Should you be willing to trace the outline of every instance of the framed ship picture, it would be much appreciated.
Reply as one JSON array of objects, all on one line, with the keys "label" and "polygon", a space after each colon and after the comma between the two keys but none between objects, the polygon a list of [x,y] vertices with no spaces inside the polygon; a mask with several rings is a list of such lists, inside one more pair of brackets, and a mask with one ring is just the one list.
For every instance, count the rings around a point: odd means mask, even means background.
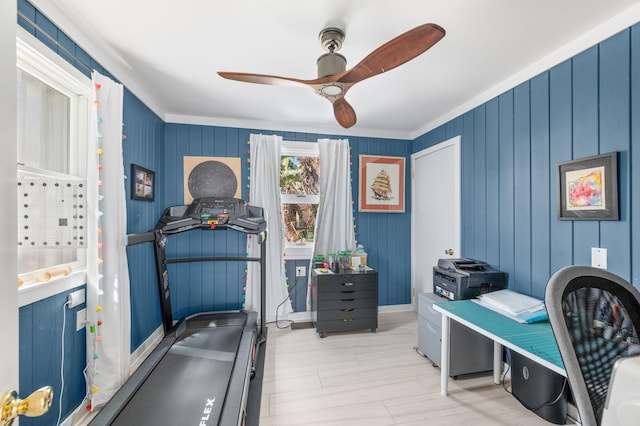
[{"label": "framed ship picture", "polygon": [[403,213],[405,210],[405,157],[359,155],[359,211],[364,212],[386,212]]}]

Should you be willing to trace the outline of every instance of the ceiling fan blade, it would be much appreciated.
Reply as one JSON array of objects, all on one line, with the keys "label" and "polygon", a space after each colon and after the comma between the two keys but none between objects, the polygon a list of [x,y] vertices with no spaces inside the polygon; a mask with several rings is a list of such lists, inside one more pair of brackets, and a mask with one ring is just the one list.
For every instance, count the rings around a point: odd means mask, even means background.
[{"label": "ceiling fan blade", "polygon": [[222,78],[233,80],[261,84],[281,86],[308,87],[308,83],[304,80],[278,76],[258,74],[249,73],[227,72],[217,72]]},{"label": "ceiling fan blade", "polygon": [[334,114],[336,119],[341,126],[345,128],[349,128],[356,124],[356,114],[352,106],[348,103],[344,97],[339,97],[333,101]]},{"label": "ceiling fan blade", "polygon": [[351,69],[346,72],[337,80],[342,83],[355,83],[390,70],[407,62],[425,52],[445,36],[445,30],[441,27],[433,23],[429,23],[417,27],[404,33],[381,46],[372,52],[360,62]]}]

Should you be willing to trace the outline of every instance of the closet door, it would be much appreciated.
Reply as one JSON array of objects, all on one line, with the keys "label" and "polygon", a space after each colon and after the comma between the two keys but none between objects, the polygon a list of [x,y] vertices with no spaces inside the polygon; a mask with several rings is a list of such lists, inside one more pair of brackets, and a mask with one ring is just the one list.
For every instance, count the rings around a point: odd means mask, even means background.
[{"label": "closet door", "polygon": [[460,136],[451,139],[412,155],[412,301],[414,310],[417,310],[417,293],[433,291],[433,268],[440,258],[451,257],[455,258],[460,257],[460,226],[461,219],[460,184]]}]

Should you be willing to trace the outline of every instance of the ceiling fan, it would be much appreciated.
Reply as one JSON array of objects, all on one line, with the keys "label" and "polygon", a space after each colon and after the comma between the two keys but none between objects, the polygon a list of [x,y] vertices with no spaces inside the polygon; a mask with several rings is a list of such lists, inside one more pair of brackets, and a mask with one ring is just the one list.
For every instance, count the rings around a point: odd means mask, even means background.
[{"label": "ceiling fan", "polygon": [[322,46],[327,53],[321,55],[317,61],[318,71],[318,79],[306,80],[270,75],[230,72],[217,72],[223,78],[245,82],[284,86],[295,86],[309,88],[330,101],[333,105],[335,118],[342,127],[348,128],[356,124],[356,114],[351,105],[345,100],[344,95],[354,84],[397,67],[422,54],[444,37],[446,31],[441,27],[432,23],[427,23],[412,29],[389,41],[376,49],[351,69],[346,70],[346,58],[337,52],[342,46],[345,35],[344,31],[338,28],[328,28],[321,31],[319,36]]}]

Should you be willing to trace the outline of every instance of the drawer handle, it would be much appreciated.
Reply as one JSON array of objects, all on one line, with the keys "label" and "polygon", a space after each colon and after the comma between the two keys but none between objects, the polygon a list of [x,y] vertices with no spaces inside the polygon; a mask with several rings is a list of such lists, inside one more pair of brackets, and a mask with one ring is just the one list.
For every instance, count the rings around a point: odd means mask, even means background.
[{"label": "drawer handle", "polygon": [[341,299],[341,301],[346,302],[351,302],[355,300],[354,298],[350,298],[348,299]]},{"label": "drawer handle", "polygon": [[349,312],[355,310],[352,308],[345,308],[341,310],[344,312]]},{"label": "drawer handle", "polygon": [[352,282],[346,282],[342,284],[345,286],[352,286],[355,284]]},{"label": "drawer handle", "polygon": [[342,294],[351,294],[355,292],[354,290],[349,290],[351,291],[341,291]]},{"label": "drawer handle", "polygon": [[351,318],[347,318],[343,319],[343,322],[351,322],[354,320]]}]

